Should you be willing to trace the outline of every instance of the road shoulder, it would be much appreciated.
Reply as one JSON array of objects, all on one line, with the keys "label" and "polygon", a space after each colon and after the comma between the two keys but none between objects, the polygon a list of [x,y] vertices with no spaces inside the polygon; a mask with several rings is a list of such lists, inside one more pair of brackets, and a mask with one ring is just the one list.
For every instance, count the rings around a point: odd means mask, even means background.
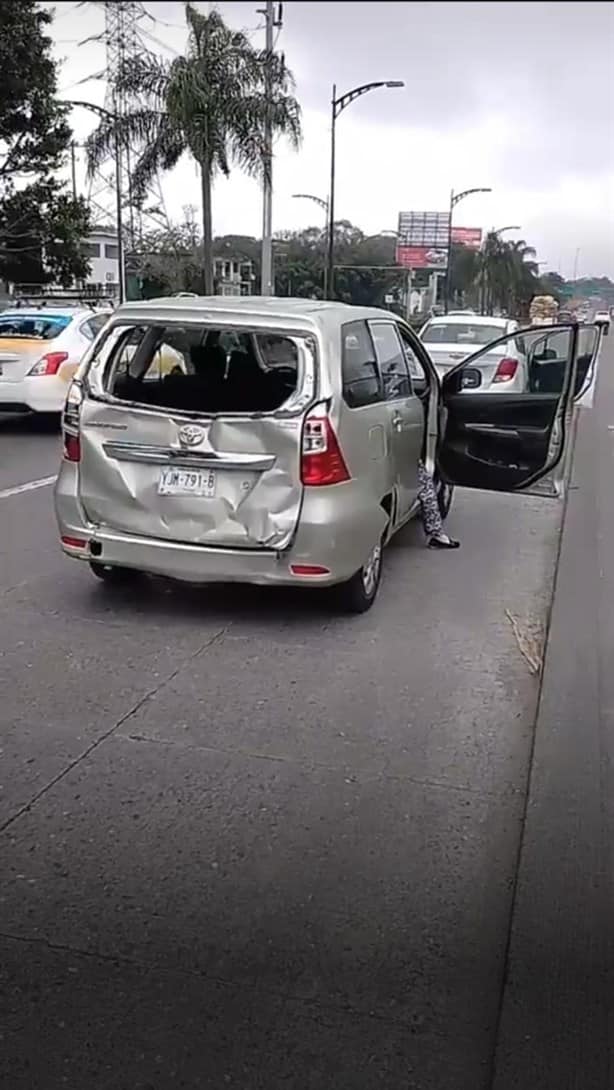
[{"label": "road shoulder", "polygon": [[605,1090],[613,1085],[608,1020],[612,991],[612,748],[608,707],[614,707],[607,694],[613,664],[607,664],[614,616],[614,563],[600,551],[614,529],[614,504],[608,497],[612,486],[602,476],[606,441],[610,445],[604,414],[614,398],[606,385],[600,413],[582,415],[564,526],[539,708],[498,1035],[493,1090]]}]

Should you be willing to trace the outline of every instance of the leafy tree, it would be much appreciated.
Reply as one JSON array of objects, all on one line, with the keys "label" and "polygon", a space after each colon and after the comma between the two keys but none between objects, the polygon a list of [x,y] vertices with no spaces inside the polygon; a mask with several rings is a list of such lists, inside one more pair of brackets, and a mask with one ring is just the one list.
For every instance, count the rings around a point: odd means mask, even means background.
[{"label": "leafy tree", "polygon": [[[395,240],[385,235],[365,236],[361,230],[346,220],[335,224],[335,296],[341,301],[362,305],[386,306],[385,297],[390,294],[400,303],[406,279],[406,272],[395,265]],[[283,232],[277,235],[275,242],[275,270],[276,290],[278,294],[301,297],[322,298],[324,270],[326,259],[326,233],[320,228],[312,227],[300,232]]]},{"label": "leafy tree", "polygon": [[[205,16],[189,3],[185,5],[188,34],[186,54],[171,61],[147,55],[125,67],[119,73],[118,90],[131,97],[133,108],[119,124],[113,118],[105,118],[88,142],[90,168],[94,169],[113,148],[116,134],[123,143],[135,145],[140,149],[132,183],[137,197],[157,170],[172,170],[184,153],[190,154],[200,166],[201,183],[205,292],[213,292],[212,183],[218,172],[228,177],[232,161],[252,176],[262,177],[267,168],[264,140],[265,119],[269,117],[274,133],[287,136],[296,147],[300,138],[300,108],[292,94],[293,78],[282,57],[255,49],[243,32],[231,30],[216,10]],[[269,77],[270,95],[265,94],[265,74]]]},{"label": "leafy tree", "polygon": [[89,230],[89,214],[85,201],[75,200],[61,190],[54,181],[39,181],[7,195],[0,203],[0,267],[3,277],[9,281],[33,284],[57,282],[67,288],[77,279],[85,279],[89,271],[89,264],[82,251],[82,240]]},{"label": "leafy tree", "polygon": [[57,100],[56,66],[51,53],[51,40],[46,31],[51,22],[51,13],[31,0],[12,0],[0,10],[0,218],[0,276],[8,280],[41,283],[58,280],[63,284],[72,283],[73,278],[87,275],[88,265],[81,254],[80,241],[88,229],[88,215],[84,203],[69,196],[56,176],[72,136],[66,118],[66,106]]}]

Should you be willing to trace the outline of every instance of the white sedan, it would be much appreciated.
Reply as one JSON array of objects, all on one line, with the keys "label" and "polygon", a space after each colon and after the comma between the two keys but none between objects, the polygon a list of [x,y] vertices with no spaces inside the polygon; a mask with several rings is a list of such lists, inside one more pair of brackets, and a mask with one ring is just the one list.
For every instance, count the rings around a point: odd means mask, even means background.
[{"label": "white sedan", "polygon": [[520,328],[514,319],[455,313],[429,319],[420,332],[420,338],[427,345],[430,356],[441,378],[462,361],[497,339],[504,337],[509,338],[481,357],[474,371],[467,372],[467,380],[471,382],[471,388],[484,392],[520,392],[527,389],[527,363],[523,345],[513,335]]},{"label": "white sedan", "polygon": [[109,311],[95,311],[84,308],[46,307],[31,307],[5,311],[0,314],[0,413],[11,412],[60,413],[64,406],[68,387],[84,353],[109,318]]}]

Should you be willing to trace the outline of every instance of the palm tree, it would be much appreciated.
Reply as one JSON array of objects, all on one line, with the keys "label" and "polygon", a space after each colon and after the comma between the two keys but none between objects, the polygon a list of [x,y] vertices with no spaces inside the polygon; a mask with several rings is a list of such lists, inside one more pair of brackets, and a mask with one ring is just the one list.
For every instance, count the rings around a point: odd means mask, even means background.
[{"label": "palm tree", "polygon": [[531,299],[536,292],[539,280],[539,265],[533,260],[537,252],[522,239],[508,243],[508,254],[510,274],[510,283],[508,297],[508,310],[520,316],[526,312]]},{"label": "palm tree", "polygon": [[243,32],[230,29],[216,10],[205,16],[188,2],[185,9],[188,32],[186,54],[170,61],[158,56],[144,56],[120,70],[115,93],[128,99],[132,108],[123,117],[105,117],[88,141],[88,165],[92,173],[113,149],[117,138],[124,147],[136,148],[137,154],[131,189],[136,200],[143,199],[147,184],[158,170],[170,171],[186,152],[195,159],[200,168],[204,254],[204,281],[206,294],[213,294],[212,215],[212,184],[218,172],[228,177],[233,162],[253,177],[263,177],[270,169],[264,142],[265,119],[269,117],[274,134],[287,136],[294,147],[298,147],[301,135],[300,107],[293,93],[293,77],[282,56],[255,49]]},{"label": "palm tree", "polygon": [[495,232],[489,232],[486,236],[480,255],[480,286],[481,308],[483,312],[491,313],[494,308],[506,309],[508,313],[520,313],[526,309],[530,300],[535,293],[538,282],[538,266],[533,260],[536,251],[523,240],[505,241]]}]

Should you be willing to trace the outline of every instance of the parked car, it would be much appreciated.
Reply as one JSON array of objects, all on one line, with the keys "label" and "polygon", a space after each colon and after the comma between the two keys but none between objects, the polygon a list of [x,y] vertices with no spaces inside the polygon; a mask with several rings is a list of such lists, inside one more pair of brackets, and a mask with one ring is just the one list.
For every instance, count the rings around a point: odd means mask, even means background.
[{"label": "parked car", "polygon": [[37,308],[21,308],[4,311],[0,316],[0,412],[26,412],[59,414],[63,409],[69,384],[75,374],[81,358],[109,317],[110,312],[81,308],[41,306]]},{"label": "parked car", "polygon": [[[418,511],[418,461],[422,458],[435,480],[442,514],[447,514],[455,484],[504,491],[526,490],[540,479],[542,491],[557,489],[568,436],[567,417],[572,395],[566,377],[576,366],[576,330],[566,328],[566,369],[559,392],[492,395],[492,388],[465,389],[465,368],[479,368],[491,345],[440,379],[425,347],[403,320],[382,310],[305,299],[214,298],[156,300],[122,305],[89,350],[69,390],[63,421],[64,455],[54,494],[62,547],[68,555],[88,563],[95,575],[108,582],[125,581],[143,572],[201,583],[212,581],[323,587],[336,585],[348,610],[365,611],[375,599],[381,576],[384,544]],[[160,368],[161,358],[179,360],[173,368]]]},{"label": "parked car", "polygon": [[514,341],[509,336],[519,328],[517,322],[507,318],[489,317],[457,312],[446,316],[432,317],[422,328],[419,335],[426,346],[438,373],[442,377],[462,360],[496,339],[508,335],[509,339],[484,356],[479,367],[471,375],[471,388],[480,388],[494,392],[519,392],[525,389],[527,384],[526,358],[521,340]]}]

